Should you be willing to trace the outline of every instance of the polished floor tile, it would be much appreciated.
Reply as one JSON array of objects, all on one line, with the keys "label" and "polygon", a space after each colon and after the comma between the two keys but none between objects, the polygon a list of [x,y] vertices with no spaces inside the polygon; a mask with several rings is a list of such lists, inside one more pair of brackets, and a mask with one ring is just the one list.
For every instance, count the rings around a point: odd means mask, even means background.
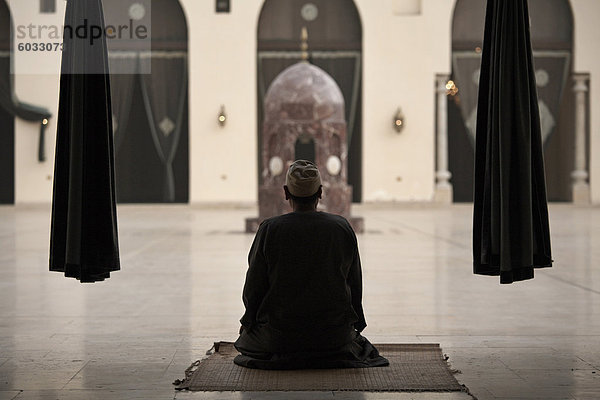
[{"label": "polished floor tile", "polygon": [[[119,226],[122,269],[105,282],[86,286],[47,270],[50,208],[41,206],[0,207],[0,399],[107,399],[391,399],[469,399],[467,393],[347,393],[341,392],[177,393],[171,384],[195,360],[203,357],[214,341],[234,341],[243,309],[241,298],[248,250],[254,237],[243,233],[244,219],[257,214],[253,208],[212,209],[190,206],[119,206]],[[471,253],[471,206],[405,205],[385,206],[363,205],[354,208],[354,214],[365,217],[367,232],[359,236],[364,278],[364,305],[368,326],[364,333],[374,343],[440,343],[458,377],[478,399],[600,399],[600,208],[551,205],[550,212],[555,268],[536,271],[536,279],[507,286],[499,285],[498,278],[472,275]]]}]

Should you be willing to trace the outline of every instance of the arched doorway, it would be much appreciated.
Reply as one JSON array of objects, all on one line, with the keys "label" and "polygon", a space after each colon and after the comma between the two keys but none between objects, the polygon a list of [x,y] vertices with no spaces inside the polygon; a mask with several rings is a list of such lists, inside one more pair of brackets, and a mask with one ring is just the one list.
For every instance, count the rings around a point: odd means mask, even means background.
[{"label": "arched doorway", "polygon": [[[111,81],[115,145],[117,200],[121,203],[187,203],[189,199],[188,58],[188,37],[186,17],[178,0],[154,0],[150,1],[130,0],[105,0],[104,5],[107,22],[114,15],[116,19],[123,15],[138,19],[139,23],[151,23],[151,52],[138,43],[123,41],[109,42],[109,59],[111,70]],[[148,67],[152,68],[150,74],[143,73]]]},{"label": "arched doorway", "polygon": [[[14,176],[15,172],[14,161],[14,116],[6,111],[3,107],[0,107],[0,204],[14,204]],[[11,36],[10,32],[11,20],[10,11],[8,6],[4,0],[0,0],[0,79],[5,80],[9,78],[10,72],[10,46]],[[0,84],[0,90],[9,90],[9,84],[7,81]]]},{"label": "arched doorway", "polygon": [[297,140],[295,146],[295,159],[302,159],[310,161],[315,162],[315,144],[314,139],[309,136],[300,136]]},{"label": "arched doorway", "polygon": [[[262,149],[261,137],[263,118],[263,103],[265,94],[273,80],[286,68],[301,60],[300,41],[302,28],[307,27],[310,58],[310,62],[324,70],[335,79],[344,96],[346,120],[348,124],[348,183],[353,186],[353,202],[360,202],[362,198],[362,27],[360,17],[353,0],[266,0],[261,11],[258,24],[257,84],[258,104],[258,149]],[[262,167],[260,151],[257,157],[259,172]],[[261,177],[259,173],[259,186]]]},{"label": "arched doorway", "polygon": [[[573,140],[573,96],[569,79],[572,71],[573,29],[573,14],[568,0],[528,0],[531,22],[531,35],[538,91],[547,180],[548,200],[553,201],[571,201],[571,174],[574,163]],[[455,202],[470,202],[473,198],[473,164],[478,85],[485,17],[485,2],[478,0],[456,0],[452,31],[452,76],[459,89],[458,95],[449,98],[448,107],[449,167],[452,177]]]}]

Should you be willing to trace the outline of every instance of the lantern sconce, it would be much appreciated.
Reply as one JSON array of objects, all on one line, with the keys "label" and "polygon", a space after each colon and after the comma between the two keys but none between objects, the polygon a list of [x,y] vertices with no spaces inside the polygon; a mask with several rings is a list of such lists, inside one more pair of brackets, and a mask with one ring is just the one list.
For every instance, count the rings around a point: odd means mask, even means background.
[{"label": "lantern sconce", "polygon": [[446,94],[453,97],[457,95],[459,91],[459,89],[455,82],[453,80],[449,80],[446,85],[446,90],[447,90]]},{"label": "lantern sconce", "polygon": [[399,107],[394,117],[393,125],[398,134],[401,133],[404,128],[405,124],[405,117],[400,108]]},{"label": "lantern sconce", "polygon": [[224,127],[226,123],[227,119],[227,117],[224,104],[223,106],[222,104],[221,106],[218,117],[218,122],[221,127]]}]

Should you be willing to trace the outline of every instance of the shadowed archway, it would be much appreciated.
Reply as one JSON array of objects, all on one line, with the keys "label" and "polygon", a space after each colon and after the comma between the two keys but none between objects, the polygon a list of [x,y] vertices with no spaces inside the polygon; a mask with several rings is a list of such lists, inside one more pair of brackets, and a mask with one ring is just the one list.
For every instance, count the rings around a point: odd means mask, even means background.
[{"label": "shadowed archway", "polygon": [[[151,23],[151,51],[134,42],[120,41],[109,47],[109,59],[111,70],[111,84],[113,95],[113,118],[115,129],[115,150],[117,197],[119,203],[187,203],[189,199],[188,56],[188,34],[186,17],[178,0],[151,0],[151,6],[149,0],[103,0],[107,18],[138,14],[139,23]],[[140,5],[149,8],[144,12],[140,12]],[[143,73],[148,67],[152,68],[150,74]]]},{"label": "shadowed archway", "polygon": [[[570,79],[572,68],[573,36],[573,14],[568,0],[529,0],[532,44],[535,66],[546,167],[548,201],[571,201],[571,173],[574,165],[573,136],[574,114],[572,86]],[[449,170],[453,174],[454,202],[470,202],[473,198],[473,165],[477,98],[485,15],[485,0],[456,0],[452,29],[452,77],[459,89],[458,95],[449,97],[448,108],[449,161]]]}]

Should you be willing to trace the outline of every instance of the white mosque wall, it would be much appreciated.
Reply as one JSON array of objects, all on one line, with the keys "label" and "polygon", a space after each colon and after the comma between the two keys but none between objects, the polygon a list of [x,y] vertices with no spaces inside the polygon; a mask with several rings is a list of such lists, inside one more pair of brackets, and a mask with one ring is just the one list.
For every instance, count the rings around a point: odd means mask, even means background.
[{"label": "white mosque wall", "polygon": [[21,101],[47,107],[53,114],[46,129],[45,138],[45,146],[46,162],[38,162],[38,149],[40,125],[38,122],[29,122],[19,119],[15,119],[15,203],[48,203],[51,199],[52,191],[54,160],[54,148],[56,141],[56,127],[58,107],[59,80],[49,75],[17,75],[15,81],[16,91]]},{"label": "white mosque wall", "polygon": [[[434,186],[435,74],[450,72],[451,25],[454,0],[422,0],[419,7],[401,7],[402,0],[356,0],[363,24],[364,97],[363,102],[363,198],[365,202],[384,201],[428,201],[432,199]],[[262,0],[232,0],[232,11],[228,14],[216,14],[214,0],[180,0],[187,16],[189,29],[190,85],[190,203],[238,202],[255,202],[257,198],[256,65],[256,33]],[[47,161],[41,164],[37,160],[39,125],[16,120],[16,203],[50,202],[51,195],[58,94],[58,76],[18,74],[15,79],[17,96],[23,101],[45,106],[54,113],[46,134]],[[600,55],[596,49],[600,38],[600,0],[571,0],[575,21],[574,71],[591,73],[590,109],[591,155],[600,154]],[[592,156],[590,162],[592,197],[595,203],[600,203],[600,158]],[[404,111],[406,126],[400,135],[393,130],[392,119],[398,106]],[[225,128],[218,125],[217,116],[221,105],[225,106],[228,118]],[[64,14],[60,9],[53,17],[61,25]],[[26,2],[10,1],[11,9]],[[416,10],[418,14],[404,13],[398,10]]]},{"label": "white mosque wall", "polygon": [[[423,1],[420,15],[395,15],[395,2],[360,0],[357,4],[363,25],[364,96],[363,105],[363,196],[365,201],[415,200],[427,201],[432,199],[434,183],[434,148],[435,104],[434,81],[436,73],[450,73],[450,27],[452,4],[446,1]],[[256,143],[256,31],[262,0],[232,2],[231,14],[214,14],[214,3],[182,0],[190,22],[191,76],[190,98],[191,176],[191,202],[239,201],[256,201],[257,194]],[[392,120],[398,106],[402,108],[407,120],[405,129],[399,136],[392,127]],[[219,127],[216,120],[220,104],[226,105],[228,120],[225,128]]]},{"label": "white mosque wall", "polygon": [[[47,127],[45,135],[45,144],[46,162],[38,162],[38,149],[40,125],[38,122],[29,122],[16,118],[15,123],[15,203],[46,203],[51,200],[52,192],[52,181],[54,161],[54,151],[58,105],[60,58],[60,52],[48,52],[41,56],[34,56],[30,53],[17,51],[14,60],[16,73],[14,77],[15,92],[20,101],[44,107],[50,110],[52,116]],[[14,26],[32,24],[36,26],[49,25],[62,26],[64,22],[64,7],[67,2],[57,1],[58,13],[42,14],[31,11],[39,9],[39,0],[8,0]],[[15,33],[14,45],[18,46],[19,40]]]},{"label": "white mosque wall", "polygon": [[[256,30],[261,1],[257,0],[233,1],[231,14],[215,14],[215,1],[180,0],[188,18],[190,66],[190,199],[191,203],[206,202],[257,202],[257,187],[256,76]],[[225,106],[227,121],[224,127],[220,127],[217,120],[221,105]]]},{"label": "white mosque wall", "polygon": [[[420,14],[394,14],[394,4],[400,2],[360,0],[356,2],[363,20],[364,92],[363,119],[363,201],[429,201],[433,198],[435,156],[434,152],[435,116],[435,74],[450,72],[450,35],[452,4],[448,1],[423,1]],[[405,127],[400,135],[393,129],[393,117],[399,106],[405,115]]]}]

